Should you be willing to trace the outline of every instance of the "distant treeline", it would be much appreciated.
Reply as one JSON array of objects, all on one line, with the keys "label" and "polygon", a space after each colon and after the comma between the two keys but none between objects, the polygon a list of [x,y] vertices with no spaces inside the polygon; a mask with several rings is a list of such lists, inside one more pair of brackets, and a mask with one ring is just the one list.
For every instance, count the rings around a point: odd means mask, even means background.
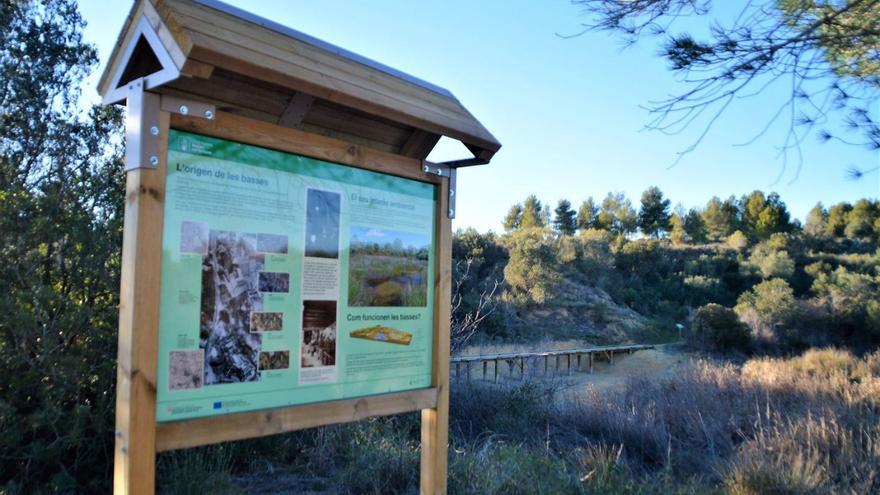
[{"label": "distant treeline", "polygon": [[[512,207],[505,220],[505,234],[481,233],[472,229],[456,232],[452,252],[458,264],[468,269],[456,273],[463,303],[457,308],[459,319],[477,307],[488,283],[503,279],[503,285],[494,300],[497,311],[483,323],[483,333],[491,337],[546,338],[575,322],[600,336],[610,310],[577,295],[597,290],[606,293],[616,305],[628,307],[647,318],[655,329],[667,331],[681,321],[716,347],[787,349],[833,344],[865,348],[880,344],[880,206],[876,200],[861,199],[853,204],[839,203],[827,209],[820,204],[811,211],[804,226],[793,220],[778,194],[756,191],[739,199],[711,199],[704,208],[673,212],[658,188],[645,190],[638,212],[622,194],[610,194],[598,205],[588,198],[575,213],[567,200],[560,200],[553,213],[533,195]],[[570,320],[554,319],[556,314],[573,316]],[[566,338],[579,337],[569,330]],[[549,322],[543,328],[534,322]]]},{"label": "distant treeline", "polygon": [[725,240],[732,235],[742,236],[751,241],[767,240],[775,233],[788,233],[803,230],[813,236],[873,243],[880,234],[880,203],[876,200],[862,199],[854,203],[842,202],[826,208],[820,202],[810,211],[804,224],[792,218],[785,204],[776,192],[766,193],[757,190],[740,198],[732,196],[723,200],[715,196],[702,208],[671,208],[671,203],[658,187],[650,187],[642,194],[638,210],[623,193],[610,193],[598,204],[591,196],[575,211],[568,199],[560,199],[553,211],[533,194],[511,207],[503,221],[505,231],[510,232],[521,228],[548,227],[561,234],[572,235],[579,231],[594,229],[625,235],[640,233],[649,238],[668,238],[676,243],[700,243]]}]

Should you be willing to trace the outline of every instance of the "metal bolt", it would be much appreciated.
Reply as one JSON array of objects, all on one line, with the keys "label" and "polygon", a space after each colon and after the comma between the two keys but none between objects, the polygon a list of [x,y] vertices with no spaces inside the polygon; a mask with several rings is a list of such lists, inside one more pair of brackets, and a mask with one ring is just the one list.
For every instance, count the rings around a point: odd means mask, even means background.
[{"label": "metal bolt", "polygon": [[121,447],[121,451],[123,454],[127,453],[127,448],[124,446]]},{"label": "metal bolt", "polygon": [[121,438],[122,437],[122,433],[121,431],[117,431],[116,430],[115,435],[117,438]]},{"label": "metal bolt", "polygon": [[150,164],[154,166],[156,166],[159,164],[159,160],[158,156],[154,155],[152,155],[149,160]]},{"label": "metal bolt", "polygon": [[188,107],[185,105],[181,105],[179,108],[179,110],[180,114],[185,115],[187,115],[189,111]]},{"label": "metal bolt", "polygon": [[213,111],[209,110],[206,110],[204,113],[204,117],[209,120],[213,119],[214,115]]},{"label": "metal bolt", "polygon": [[436,175],[442,176],[443,174],[443,172],[441,168],[437,168],[436,173]]},{"label": "metal bolt", "polygon": [[454,189],[450,189],[449,192],[449,196],[453,196],[455,195],[455,191]]},{"label": "metal bolt", "polygon": [[159,133],[159,129],[157,126],[153,126],[150,128],[150,132],[153,136],[157,136]]},{"label": "metal bolt", "polygon": [[422,169],[424,173],[429,173],[430,169],[428,165],[423,165]]},{"label": "metal bolt", "polygon": [[449,210],[448,208],[448,217],[453,218],[455,213],[454,210],[455,209],[450,208]]}]

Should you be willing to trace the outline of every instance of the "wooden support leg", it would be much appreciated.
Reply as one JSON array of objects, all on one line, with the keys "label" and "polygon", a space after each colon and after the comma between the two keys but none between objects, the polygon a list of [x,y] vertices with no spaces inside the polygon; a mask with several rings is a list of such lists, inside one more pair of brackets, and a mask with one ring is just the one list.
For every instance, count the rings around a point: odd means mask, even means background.
[{"label": "wooden support leg", "polygon": [[460,379],[460,362],[457,362],[455,366],[455,376],[457,380]]},{"label": "wooden support leg", "polygon": [[592,374],[593,374],[594,369],[593,364],[594,361],[593,354],[591,351],[588,355],[589,359],[589,373]]},{"label": "wooden support leg", "polygon": [[499,376],[498,369],[498,360],[494,360],[494,383],[498,384],[498,374]]},{"label": "wooden support leg", "polygon": [[471,364],[472,363],[468,362],[466,364],[466,378],[468,382],[470,382],[471,376]]},{"label": "wooden support leg", "polygon": [[161,264],[167,145],[170,117],[168,113],[158,111],[160,96],[143,92],[143,104],[159,114],[159,122],[152,123],[160,128],[159,156],[160,160],[157,169],[137,168],[126,172],[126,188],[120,288],[115,422],[114,471],[114,494],[122,495],[153,494],[155,490],[156,424],[156,360],[157,354]]},{"label": "wooden support leg", "polygon": [[548,356],[545,355],[544,358],[544,374],[546,377],[548,370]]},{"label": "wooden support leg", "polygon": [[483,371],[483,380],[486,380],[487,376],[487,367],[488,363],[487,361],[483,361],[482,363]]},{"label": "wooden support leg", "polygon": [[569,376],[571,373],[571,355],[569,354],[566,355],[567,361],[567,372]]},{"label": "wooden support leg", "polygon": [[452,236],[451,221],[446,214],[449,207],[449,181],[445,176],[437,192],[438,204],[436,219],[436,260],[434,302],[434,325],[432,385],[438,388],[438,399],[436,407],[422,410],[421,415],[420,493],[434,495],[447,494],[448,435],[450,340],[452,260]]},{"label": "wooden support leg", "polygon": [[521,380],[524,380],[525,370],[525,358],[521,358],[520,360]]},{"label": "wooden support leg", "polygon": [[577,354],[577,371],[580,371],[581,367],[581,359],[582,355],[581,354]]},{"label": "wooden support leg", "polygon": [[614,352],[613,350],[609,352],[610,360],[610,364],[613,365],[614,363]]}]

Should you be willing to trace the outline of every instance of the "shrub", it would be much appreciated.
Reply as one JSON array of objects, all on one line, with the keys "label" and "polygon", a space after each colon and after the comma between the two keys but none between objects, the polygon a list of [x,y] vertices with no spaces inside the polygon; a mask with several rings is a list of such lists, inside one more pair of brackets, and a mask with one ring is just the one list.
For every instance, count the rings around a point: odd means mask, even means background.
[{"label": "shrub", "polygon": [[737,230],[727,238],[727,245],[731,248],[737,251],[743,251],[747,247],[749,242],[747,236],[741,231]]},{"label": "shrub", "polygon": [[739,316],[751,329],[755,337],[766,343],[787,344],[791,343],[789,338],[794,336],[790,328],[795,312],[795,300],[793,290],[783,279],[772,279],[758,284],[748,291],[740,295],[735,310]]},{"label": "shrub", "polygon": [[713,303],[703,306],[698,309],[693,320],[693,330],[695,338],[702,344],[723,352],[732,351],[747,351],[750,343],[750,329],[740,321],[736,313],[732,309]]},{"label": "shrub", "polygon": [[513,302],[520,305],[543,304],[551,299],[554,290],[561,278],[557,265],[556,250],[554,249],[552,231],[545,228],[522,228],[515,231],[505,239],[510,255],[510,260],[504,270],[504,277],[510,288],[508,295]]}]

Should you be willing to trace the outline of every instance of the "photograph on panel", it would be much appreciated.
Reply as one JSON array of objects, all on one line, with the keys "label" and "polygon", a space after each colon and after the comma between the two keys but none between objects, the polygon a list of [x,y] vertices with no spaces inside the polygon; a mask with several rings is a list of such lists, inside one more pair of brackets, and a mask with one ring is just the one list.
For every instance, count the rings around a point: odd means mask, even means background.
[{"label": "photograph on panel", "polygon": [[353,226],[350,235],[350,248],[348,302],[349,306],[384,306],[425,307],[427,303],[427,281],[430,246],[430,237],[426,235],[380,228]]},{"label": "photograph on panel", "polygon": [[323,258],[338,259],[339,253],[339,240],[341,195],[334,192],[308,188],[306,202],[306,227],[305,256]]},{"label": "photograph on panel", "polygon": [[303,301],[302,339],[301,346],[301,368],[332,366],[336,365],[336,350],[337,332],[336,313],[337,305],[336,301]]}]

